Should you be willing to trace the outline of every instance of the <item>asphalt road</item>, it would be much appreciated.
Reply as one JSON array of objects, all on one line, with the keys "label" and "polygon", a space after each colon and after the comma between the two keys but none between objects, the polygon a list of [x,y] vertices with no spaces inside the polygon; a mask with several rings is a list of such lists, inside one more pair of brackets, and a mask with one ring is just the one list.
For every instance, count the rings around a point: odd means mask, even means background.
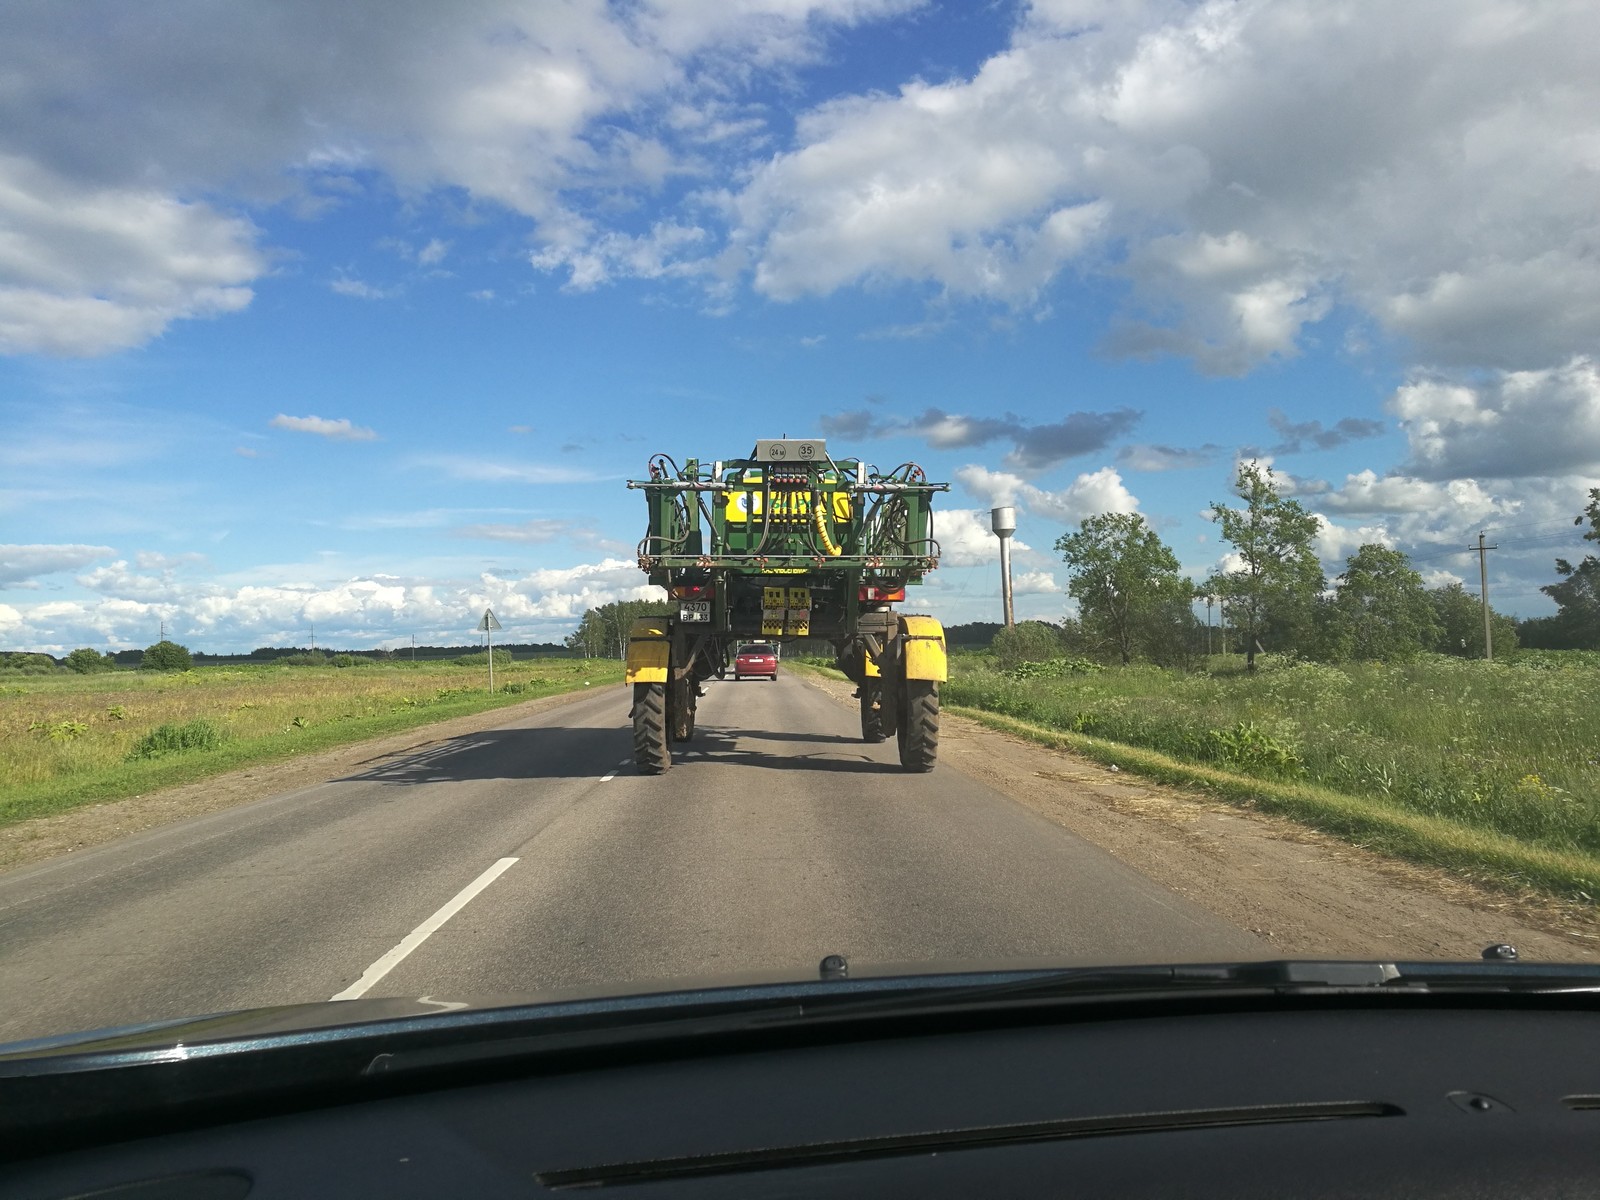
[{"label": "asphalt road", "polygon": [[627,694],[617,688],[412,754],[373,763],[360,773],[178,824],[0,876],[0,1042],[245,1007],[352,996],[498,997],[569,986],[773,970],[810,978],[823,954],[844,952],[855,964],[1051,957],[1100,963],[1263,957],[1264,945],[1008,798],[944,765],[927,776],[901,773],[893,744],[863,745],[852,713],[797,678],[712,684],[701,703],[698,736],[663,777],[636,776],[631,765]]}]

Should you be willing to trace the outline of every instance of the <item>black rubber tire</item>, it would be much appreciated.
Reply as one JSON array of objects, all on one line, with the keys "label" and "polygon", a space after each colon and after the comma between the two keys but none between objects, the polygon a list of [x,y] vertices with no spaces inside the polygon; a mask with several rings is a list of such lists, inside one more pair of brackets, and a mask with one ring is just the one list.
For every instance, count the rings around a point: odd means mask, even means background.
[{"label": "black rubber tire", "polygon": [[878,744],[886,740],[887,733],[884,727],[882,708],[878,706],[881,693],[881,685],[875,683],[860,687],[860,712],[862,741],[871,744]]},{"label": "black rubber tire", "polygon": [[897,732],[899,755],[902,768],[909,772],[924,773],[933,770],[937,755],[939,732],[939,699],[937,681],[907,680],[904,686],[902,705]]},{"label": "black rubber tire", "polygon": [[671,765],[671,754],[668,744],[666,687],[662,684],[634,684],[633,723],[634,762],[640,774],[657,775],[664,773]]},{"label": "black rubber tire", "polygon": [[669,724],[674,742],[688,742],[692,740],[695,728],[696,710],[692,683],[680,685],[680,690],[671,707]]}]

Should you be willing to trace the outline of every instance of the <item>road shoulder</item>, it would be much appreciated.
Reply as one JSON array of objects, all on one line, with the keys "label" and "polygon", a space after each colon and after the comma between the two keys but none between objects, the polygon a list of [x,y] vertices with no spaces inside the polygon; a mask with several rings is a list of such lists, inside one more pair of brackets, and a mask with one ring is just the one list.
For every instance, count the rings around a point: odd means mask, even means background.
[{"label": "road shoulder", "polygon": [[500,727],[546,710],[593,697],[597,692],[580,688],[514,705],[500,707],[322,751],[257,765],[135,797],[74,808],[64,813],[21,821],[0,828],[0,872],[112,842],[125,836],[332,780],[388,758],[416,753],[455,737]]},{"label": "road shoulder", "polygon": [[[1600,921],[1592,910],[1531,894],[1509,895],[1442,871],[1403,863],[1288,821],[1186,789],[1140,779],[1065,751],[1051,749],[946,713],[941,724],[939,770],[959,770],[1067,829],[1220,917],[1267,940],[1287,957],[1474,958],[1490,943],[1509,942],[1527,959],[1600,961]],[[851,708],[853,685],[809,671],[793,673]]]}]

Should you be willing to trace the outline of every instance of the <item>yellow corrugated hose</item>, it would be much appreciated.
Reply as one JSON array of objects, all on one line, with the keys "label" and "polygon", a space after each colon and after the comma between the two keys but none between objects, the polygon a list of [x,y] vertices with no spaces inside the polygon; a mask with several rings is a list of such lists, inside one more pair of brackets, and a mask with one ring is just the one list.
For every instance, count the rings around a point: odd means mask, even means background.
[{"label": "yellow corrugated hose", "polygon": [[834,543],[829,532],[822,505],[818,504],[813,506],[813,519],[814,525],[829,555],[838,557],[842,552],[842,547]]}]

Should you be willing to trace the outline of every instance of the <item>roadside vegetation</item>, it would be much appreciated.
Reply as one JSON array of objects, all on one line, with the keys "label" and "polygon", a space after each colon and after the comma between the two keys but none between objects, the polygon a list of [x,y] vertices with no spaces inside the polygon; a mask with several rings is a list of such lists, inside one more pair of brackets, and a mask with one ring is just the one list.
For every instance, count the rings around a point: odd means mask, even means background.
[{"label": "roadside vegetation", "polygon": [[261,665],[137,670],[48,670],[29,663],[0,675],[0,824],[60,811],[82,803],[129,796],[259,762],[330,747],[560,692],[621,681],[621,663],[597,659],[547,658],[518,662],[496,647],[496,693],[488,694],[483,652],[451,662],[417,664],[335,655]]},{"label": "roadside vegetation", "polygon": [[[995,715],[1007,726],[1161,778],[1193,782],[1426,861],[1478,869],[1503,882],[1532,884],[1593,901],[1600,893],[1600,560],[1556,561],[1557,582],[1544,589],[1558,603],[1559,615],[1529,624],[1541,649],[1518,648],[1516,623],[1490,612],[1494,661],[1486,661],[1483,605],[1458,584],[1428,589],[1403,554],[1378,544],[1360,546],[1336,580],[1326,580],[1312,548],[1318,521],[1278,489],[1270,469],[1245,463],[1233,488],[1238,505],[1212,505],[1222,539],[1232,547],[1231,568],[1198,585],[1178,575],[1177,560],[1137,514],[1100,514],[1058,540],[1077,614],[1059,623],[1027,622],[994,632],[984,648],[952,629],[951,678],[942,692],[945,704]],[[1584,538],[1600,542],[1600,494],[1590,492]]]}]

